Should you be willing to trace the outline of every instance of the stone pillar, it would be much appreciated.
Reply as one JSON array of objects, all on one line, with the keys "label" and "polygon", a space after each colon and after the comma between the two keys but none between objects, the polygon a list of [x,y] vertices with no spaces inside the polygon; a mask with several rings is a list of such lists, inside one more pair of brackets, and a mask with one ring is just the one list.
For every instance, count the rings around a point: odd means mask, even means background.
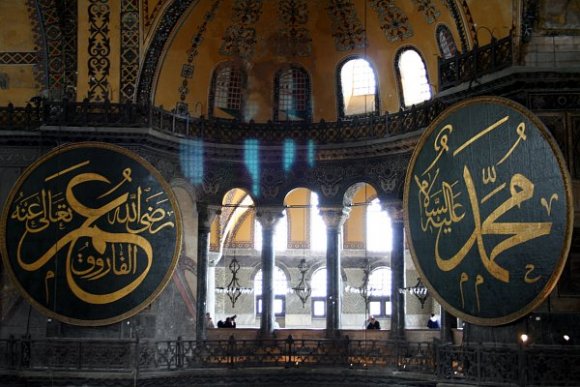
[{"label": "stone pillar", "polygon": [[209,245],[209,237],[211,225],[216,215],[221,212],[220,207],[209,205],[205,203],[197,203],[198,219],[198,233],[197,256],[197,280],[196,329],[196,340],[201,341],[206,338],[205,316],[207,308],[208,282],[208,267]]},{"label": "stone pillar", "polygon": [[206,307],[206,312],[210,313],[214,321],[214,327],[217,323],[215,312],[215,273],[216,263],[220,257],[220,252],[209,252],[209,261],[207,279],[208,284],[207,288]]},{"label": "stone pillar", "polygon": [[283,207],[258,207],[256,215],[262,227],[262,255],[261,259],[262,263],[262,309],[260,331],[261,336],[271,335],[273,331],[275,315],[274,312],[274,291],[273,287],[274,275],[275,253],[273,242],[273,235],[275,226],[280,218],[283,216]]},{"label": "stone pillar", "polygon": [[393,246],[392,244],[391,259],[392,285],[391,292],[392,312],[391,319],[391,339],[405,340],[405,295],[400,293],[398,289],[405,288],[404,247],[404,229],[402,203],[397,202],[395,203],[387,203],[383,204],[383,209],[387,211],[391,219]]},{"label": "stone pillar", "polygon": [[327,279],[326,325],[326,332],[328,337],[332,337],[338,335],[341,327],[342,283],[341,278],[341,237],[342,227],[350,212],[350,208],[340,207],[320,207],[320,213],[327,227],[327,249],[326,253]]}]

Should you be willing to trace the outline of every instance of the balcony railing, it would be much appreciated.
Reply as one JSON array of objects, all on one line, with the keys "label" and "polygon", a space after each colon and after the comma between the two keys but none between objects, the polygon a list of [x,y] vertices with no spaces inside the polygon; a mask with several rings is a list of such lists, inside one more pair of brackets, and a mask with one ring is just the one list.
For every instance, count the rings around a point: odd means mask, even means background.
[{"label": "balcony railing", "polygon": [[507,37],[500,39],[493,38],[490,44],[481,47],[475,46],[471,51],[457,55],[448,59],[439,59],[439,90],[442,91],[458,85],[465,82],[471,82],[475,81],[481,76],[492,73],[511,66],[513,62],[513,38],[509,34]]},{"label": "balcony railing", "polygon": [[70,339],[33,339],[29,338],[0,340],[0,373],[38,372],[47,375],[52,371],[67,371],[93,374],[107,372],[141,375],[177,370],[188,371],[209,368],[287,368],[291,367],[312,368],[326,367],[348,369],[363,369],[372,368],[402,372],[411,371],[429,378],[435,375],[438,380],[494,385],[568,386],[577,384],[580,379],[580,346],[570,345],[492,346],[478,345],[468,346],[444,345],[426,342],[413,342],[394,340],[351,340],[346,336],[334,339],[295,339],[291,336],[278,339],[236,339],[233,334],[228,339],[198,341],[181,339],[161,341]]},{"label": "balcony railing", "polygon": [[15,107],[11,104],[6,107],[0,107],[0,130],[34,130],[42,125],[78,127],[149,127],[166,133],[189,138],[202,138],[208,142],[238,144],[249,138],[254,138],[269,144],[277,144],[287,139],[292,139],[300,143],[312,140],[318,144],[341,143],[389,137],[418,130],[426,127],[446,107],[441,101],[433,100],[400,112],[378,116],[368,116],[329,122],[322,120],[318,123],[289,121],[260,123],[213,119],[180,115],[165,110],[161,107],[142,107],[131,103],[119,104],[115,103],[71,102],[67,101],[55,102],[45,101],[36,105],[29,104],[23,108]]}]

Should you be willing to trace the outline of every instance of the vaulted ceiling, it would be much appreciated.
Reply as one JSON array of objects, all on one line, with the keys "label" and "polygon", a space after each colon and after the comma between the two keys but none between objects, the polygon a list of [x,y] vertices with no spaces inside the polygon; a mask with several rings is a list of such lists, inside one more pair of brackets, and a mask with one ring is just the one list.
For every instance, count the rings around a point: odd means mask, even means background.
[{"label": "vaulted ceiling", "polygon": [[402,47],[412,47],[420,53],[426,64],[429,80],[436,92],[438,82],[437,61],[440,54],[435,33],[442,24],[448,27],[459,50],[464,51],[489,42],[492,36],[499,38],[508,35],[513,25],[519,25],[519,1],[477,0],[81,0],[2,0],[0,4],[0,73],[6,80],[0,86],[0,105],[11,102],[20,107],[36,95],[58,99],[65,95],[78,100],[102,101],[107,95],[112,101],[150,103],[170,110],[180,104],[193,116],[206,115],[213,71],[218,64],[229,61],[237,63],[247,72],[245,119],[265,122],[272,118],[274,76],[283,66],[296,65],[305,69],[311,80],[313,119],[334,121],[337,117],[337,68],[349,57],[365,57],[377,71],[381,113],[397,111],[402,106],[395,62]]}]

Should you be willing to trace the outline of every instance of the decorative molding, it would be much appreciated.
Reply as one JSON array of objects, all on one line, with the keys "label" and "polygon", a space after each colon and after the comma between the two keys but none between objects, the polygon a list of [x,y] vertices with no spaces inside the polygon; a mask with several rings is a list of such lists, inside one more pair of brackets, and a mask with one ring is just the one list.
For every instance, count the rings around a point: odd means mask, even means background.
[{"label": "decorative molding", "polygon": [[121,75],[120,80],[119,101],[124,102],[133,101],[135,96],[137,78],[138,74],[140,54],[139,17],[139,7],[138,0],[122,0],[121,5],[121,34],[120,71]]},{"label": "decorative molding", "polygon": [[455,0],[441,0],[442,3],[450,10],[452,15],[455,22],[456,27],[460,37],[462,50],[464,52],[468,51],[470,47],[468,43],[467,38],[465,26],[459,10]]},{"label": "decorative molding", "polygon": [[38,53],[33,51],[31,52],[0,52],[0,65],[33,65],[39,63]]},{"label": "decorative molding", "polygon": [[476,24],[471,13],[467,0],[458,0],[461,6],[465,19],[467,23],[467,27],[466,31],[468,31],[472,41],[474,45],[478,45],[478,41],[477,34]]},{"label": "decorative molding", "polygon": [[111,90],[108,78],[111,65],[110,58],[110,42],[109,31],[110,13],[109,0],[89,0],[88,14],[89,18],[89,29],[88,52],[89,56],[88,63],[89,86],[88,97],[89,101],[100,102],[109,99]]},{"label": "decorative molding", "polygon": [[195,0],[174,0],[171,4],[167,6],[155,31],[155,36],[151,39],[151,43],[145,54],[142,67],[139,76],[137,94],[136,98],[138,103],[145,105],[151,104],[153,85],[159,63],[163,57],[162,53],[165,45],[178,20],[180,19],[183,13],[190,5]]},{"label": "decorative molding", "polygon": [[72,100],[76,98],[77,68],[77,14],[78,0],[38,0],[33,6],[37,8],[42,25],[39,29],[34,32],[43,35],[36,41],[43,41],[45,49],[42,57],[46,62],[45,88],[47,89],[49,98],[59,99],[65,96]]}]

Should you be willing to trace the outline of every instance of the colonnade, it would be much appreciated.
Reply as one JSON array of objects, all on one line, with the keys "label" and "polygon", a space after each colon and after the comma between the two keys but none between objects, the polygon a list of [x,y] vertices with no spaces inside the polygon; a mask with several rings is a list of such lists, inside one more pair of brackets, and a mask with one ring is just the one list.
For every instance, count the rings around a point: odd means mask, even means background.
[{"label": "colonnade", "polygon": [[[341,328],[342,282],[341,273],[341,255],[342,227],[350,212],[350,207],[346,206],[329,207],[321,205],[320,212],[326,226],[327,237],[326,260],[327,274],[326,333],[329,338],[338,335]],[[257,206],[256,216],[262,227],[262,249],[261,253],[262,275],[262,309],[260,325],[260,335],[269,336],[274,330],[274,281],[275,251],[273,241],[274,230],[277,223],[283,216],[284,206]],[[402,202],[383,204],[383,210],[387,211],[392,221],[393,245],[391,255],[392,288],[391,293],[392,310],[391,323],[391,338],[403,339],[405,330],[404,297],[398,290],[404,287],[404,239],[402,208]],[[212,221],[220,212],[220,207],[198,202],[197,297],[196,340],[202,340],[206,337],[205,316],[207,311],[208,285],[209,232]]]}]

